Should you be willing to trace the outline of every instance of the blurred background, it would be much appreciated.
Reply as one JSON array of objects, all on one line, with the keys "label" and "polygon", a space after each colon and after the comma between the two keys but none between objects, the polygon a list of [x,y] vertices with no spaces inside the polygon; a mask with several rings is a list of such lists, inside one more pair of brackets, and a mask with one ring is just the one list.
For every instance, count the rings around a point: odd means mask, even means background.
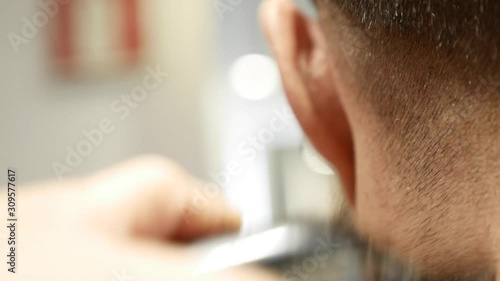
[{"label": "blurred background", "polygon": [[[4,39],[0,43],[2,99],[0,103],[1,145],[0,156],[2,168],[15,167],[21,184],[49,180],[63,181],[85,175],[137,155],[158,154],[175,160],[196,176],[213,183],[244,215],[244,234],[269,227],[291,217],[310,217],[321,220],[329,218],[338,190],[338,183],[332,170],[323,163],[305,139],[286,102],[276,65],[271,57],[258,23],[258,10],[261,0],[37,0],[11,1],[3,0],[3,8],[0,12],[0,33]],[[297,1],[306,14],[315,16],[308,0]]]}]

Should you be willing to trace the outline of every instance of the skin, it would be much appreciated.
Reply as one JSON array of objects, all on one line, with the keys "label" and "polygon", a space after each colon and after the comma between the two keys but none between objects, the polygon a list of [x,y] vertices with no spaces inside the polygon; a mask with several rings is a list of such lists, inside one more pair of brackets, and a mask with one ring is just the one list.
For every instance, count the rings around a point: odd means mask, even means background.
[{"label": "skin", "polygon": [[[380,136],[383,131],[383,121],[359,99],[359,89],[353,81],[358,66],[348,57],[352,54],[348,44],[353,42],[353,36],[338,14],[335,18],[327,12],[330,7],[323,1],[318,1],[319,21],[306,18],[290,0],[266,0],[261,8],[261,21],[273,53],[278,62],[284,87],[289,101],[302,127],[319,152],[337,168],[351,211],[351,215],[358,230],[368,240],[378,246],[392,252],[430,278],[443,279],[461,278],[471,280],[477,274],[497,272],[500,268],[498,263],[500,250],[498,220],[500,201],[498,170],[497,146],[486,145],[492,140],[488,136],[470,141],[474,154],[451,160],[436,156],[427,163],[443,162],[443,172],[453,163],[455,169],[438,177],[439,181],[427,184],[409,176],[404,178],[390,167],[403,156],[396,152],[392,155],[388,154],[386,138]],[[430,143],[412,152],[416,155],[424,154],[426,146],[441,145],[431,136],[426,136]],[[428,193],[412,191],[410,186],[427,186]],[[477,177],[463,176],[475,169],[481,171],[480,181]],[[467,163],[466,169],[458,166]],[[459,148],[458,144],[452,147]]]},{"label": "skin", "polygon": [[[251,268],[238,268],[210,275],[197,276],[193,275],[199,262],[197,257],[183,245],[184,241],[237,230],[240,222],[238,213],[233,211],[221,200],[212,200],[198,212],[186,213],[193,199],[199,196],[196,186],[200,184],[172,162],[156,157],[141,157],[108,169],[88,178],[63,184],[49,183],[18,190],[18,226],[17,273],[13,274],[4,269],[0,271],[0,280],[19,281],[36,280],[40,281],[59,280],[73,281],[104,280],[139,281],[168,280],[249,280],[279,280],[272,273]],[[1,201],[6,202],[4,191]]]}]

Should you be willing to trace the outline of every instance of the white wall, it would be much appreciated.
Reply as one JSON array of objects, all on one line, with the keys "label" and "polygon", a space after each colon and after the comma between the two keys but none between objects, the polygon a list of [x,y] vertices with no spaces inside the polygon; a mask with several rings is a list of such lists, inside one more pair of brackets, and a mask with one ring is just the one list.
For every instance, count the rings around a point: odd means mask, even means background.
[{"label": "white wall", "polygon": [[116,130],[105,137],[103,141],[69,176],[81,175],[137,154],[148,153],[159,153],[173,158],[198,175],[204,175],[204,146],[201,124],[202,119],[199,100],[201,81],[207,70],[207,55],[212,54],[212,12],[208,1],[178,1],[150,0],[144,1],[144,24],[149,27],[146,33],[148,55],[142,64],[155,66],[160,63],[163,69],[170,73],[170,77],[156,90],[123,122],[109,109],[114,99],[130,92],[133,87],[140,84],[146,72],[142,66],[115,76],[102,79],[65,80],[53,75],[50,66],[49,57],[48,26],[43,28],[26,46],[22,46],[19,54],[15,54],[7,38],[9,32],[21,33],[23,17],[31,18],[37,10],[37,2],[43,0],[13,1],[2,0],[0,13],[0,67],[1,100],[0,105],[0,169],[15,167],[22,182],[53,178],[55,174],[51,165],[55,160],[64,164],[67,144],[73,147],[85,138],[81,130],[98,128],[99,121],[107,117],[115,120]]}]

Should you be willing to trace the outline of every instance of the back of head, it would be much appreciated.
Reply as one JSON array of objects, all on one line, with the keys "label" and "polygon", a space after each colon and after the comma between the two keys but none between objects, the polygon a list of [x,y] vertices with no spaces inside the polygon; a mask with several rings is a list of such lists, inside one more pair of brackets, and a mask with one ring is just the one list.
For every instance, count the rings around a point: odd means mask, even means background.
[{"label": "back of head", "polygon": [[383,187],[374,187],[369,200],[359,202],[367,206],[357,206],[360,229],[382,244],[393,244],[432,272],[455,272],[472,268],[488,267],[497,257],[492,253],[491,236],[492,213],[498,212],[500,173],[500,27],[500,0],[317,0],[323,27],[328,33],[329,43],[335,45],[343,58],[342,66],[350,84],[357,94],[355,98],[363,112],[370,150],[363,158],[373,181]]},{"label": "back of head", "polygon": [[321,154],[334,165],[342,183],[354,223],[362,235],[375,244],[388,249],[415,266],[426,276],[443,280],[461,280],[476,276],[490,277],[490,273],[500,270],[500,104],[500,0],[316,0],[319,21],[305,17],[289,0],[263,0],[262,16],[265,31],[278,62],[286,94],[295,113],[306,134]]}]

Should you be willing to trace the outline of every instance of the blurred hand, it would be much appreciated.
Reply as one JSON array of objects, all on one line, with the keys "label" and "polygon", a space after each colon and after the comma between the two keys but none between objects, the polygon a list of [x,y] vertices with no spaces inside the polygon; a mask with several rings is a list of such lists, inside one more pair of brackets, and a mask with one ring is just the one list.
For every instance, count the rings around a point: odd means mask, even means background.
[{"label": "blurred hand", "polygon": [[[161,159],[150,157],[134,160],[102,172],[87,179],[64,183],[46,184],[30,188],[20,187],[17,192],[18,211],[16,274],[9,273],[4,261],[0,272],[0,280],[39,281],[135,281],[164,280],[180,281],[187,280],[279,280],[270,273],[250,268],[241,268],[208,276],[193,276],[198,262],[186,249],[181,242],[219,233],[238,230],[239,226],[239,216],[225,205],[222,200],[211,200],[201,211],[186,213],[198,192],[196,186],[200,183],[186,174],[176,165]],[[1,191],[0,206],[6,204],[5,192]],[[0,246],[1,253],[5,260],[5,239]]]}]

